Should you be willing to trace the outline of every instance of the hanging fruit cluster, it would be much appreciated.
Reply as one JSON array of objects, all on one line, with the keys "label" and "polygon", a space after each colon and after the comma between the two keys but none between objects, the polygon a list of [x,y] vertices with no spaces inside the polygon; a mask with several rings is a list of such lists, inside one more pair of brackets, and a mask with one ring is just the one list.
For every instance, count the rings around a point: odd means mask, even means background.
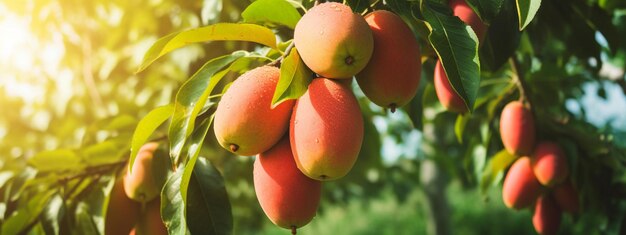
[{"label": "hanging fruit cluster", "polygon": [[569,166],[564,152],[558,144],[545,140],[535,145],[535,125],[531,111],[522,102],[514,101],[505,106],[501,116],[500,129],[503,144],[508,152],[515,155],[522,156],[513,163],[505,178],[502,191],[503,201],[507,207],[517,210],[528,208],[534,209],[532,221],[536,231],[543,235],[558,233],[563,211],[573,214],[578,213],[579,207],[578,193],[569,180]]},{"label": "hanging fruit cluster", "polygon": [[364,129],[363,117],[357,100],[351,89],[351,78],[355,77],[361,89],[371,101],[392,111],[406,104],[415,96],[420,80],[421,67],[419,46],[411,30],[400,17],[388,11],[381,10],[372,12],[364,17],[356,13],[347,5],[329,2],[312,7],[302,18],[295,27],[293,42],[303,61],[318,76],[312,80],[306,92],[297,100],[288,100],[272,106],[272,97],[280,76],[280,70],[272,66],[264,66],[253,69],[240,76],[224,94],[216,110],[214,122],[215,135],[221,146],[235,154],[247,156],[257,155],[254,167],[254,186],[260,204],[266,214],[276,225],[293,230],[305,225],[315,216],[321,194],[321,182],[340,179],[348,173],[356,161],[363,141]]},{"label": "hanging fruit cluster", "polygon": [[163,187],[166,168],[161,165],[155,163],[155,152],[160,144],[154,142],[143,145],[139,151],[132,167],[132,171],[124,170],[125,174],[115,183],[111,192],[106,214],[105,234],[117,235],[122,234],[153,235],[157,235],[168,234],[167,229],[161,218],[160,205],[161,205],[160,190]]}]

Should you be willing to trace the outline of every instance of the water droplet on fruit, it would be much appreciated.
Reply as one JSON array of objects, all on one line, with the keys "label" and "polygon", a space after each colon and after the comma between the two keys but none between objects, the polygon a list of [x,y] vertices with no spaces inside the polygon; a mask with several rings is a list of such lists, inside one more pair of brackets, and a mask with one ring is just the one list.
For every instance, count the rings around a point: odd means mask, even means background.
[{"label": "water droplet on fruit", "polygon": [[324,34],[324,31],[322,30],[320,30],[319,34],[322,35]]},{"label": "water droplet on fruit", "polygon": [[319,143],[319,139],[317,137],[315,140],[316,143]]}]

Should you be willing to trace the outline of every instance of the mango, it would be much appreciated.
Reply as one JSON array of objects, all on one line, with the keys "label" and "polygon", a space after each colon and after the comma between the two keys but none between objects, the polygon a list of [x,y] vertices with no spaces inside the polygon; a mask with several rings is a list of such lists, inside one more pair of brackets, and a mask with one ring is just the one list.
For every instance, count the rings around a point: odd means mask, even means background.
[{"label": "mango", "polygon": [[552,195],[547,194],[542,196],[537,199],[534,212],[532,219],[533,224],[535,229],[538,234],[543,235],[555,235],[558,233],[561,221],[562,213],[561,209],[557,205]]},{"label": "mango", "polygon": [[229,89],[224,93],[215,113],[214,124],[214,132],[220,145],[231,152],[244,156],[251,156],[266,151],[279,141],[282,136],[287,132],[291,113],[295,100],[288,100],[273,108],[271,103],[280,75],[280,69],[270,66],[262,66],[246,72],[233,82]]},{"label": "mango", "polygon": [[562,149],[555,143],[547,141],[545,141],[538,144],[535,149],[532,164],[534,173],[541,184],[548,186],[552,186],[564,182],[569,173],[569,169],[567,161]]},{"label": "mango", "polygon": [[434,74],[434,83],[436,94],[440,102],[445,109],[452,112],[460,113],[464,113],[468,111],[468,110],[463,100],[454,89],[449,81],[445,71],[440,61],[438,60],[435,67]]},{"label": "mango", "polygon": [[124,190],[129,198],[139,202],[147,202],[157,197],[160,193],[162,185],[157,179],[158,173],[153,165],[154,157],[154,153],[158,147],[158,143],[152,142],[144,145],[139,150],[133,165],[132,168],[132,172],[128,171],[124,178]]},{"label": "mango", "polygon": [[160,205],[161,201],[159,196],[153,200],[146,204],[146,205],[139,221],[136,227],[136,235],[168,235],[167,229],[161,217],[160,209]]},{"label": "mango", "polygon": [[524,106],[522,102],[518,101],[514,101],[507,104],[502,111],[500,119],[500,134],[504,146],[510,154],[523,155],[530,155],[533,150],[535,142],[535,125],[533,115],[529,109]]},{"label": "mango", "polygon": [[537,180],[533,173],[531,165],[531,161],[529,157],[521,157],[514,162],[506,175],[503,185],[503,201],[508,208],[517,209],[517,210],[528,207],[534,204],[542,189],[541,185]]},{"label": "mango", "polygon": [[411,30],[401,18],[394,13],[384,10],[377,10],[365,16],[365,19],[369,26],[373,34],[374,42],[374,48],[372,56],[368,64],[361,72],[356,75],[357,81],[366,96],[374,103],[382,107],[389,108],[393,113],[397,107],[404,106],[415,96],[418,88],[421,76],[421,58],[419,45]]},{"label": "mango", "polygon": [[363,141],[364,127],[363,119],[358,102],[349,87],[339,82],[324,78],[317,78],[312,81],[304,95],[298,99],[294,108],[290,124],[290,142],[297,166],[304,174],[313,179],[320,180],[333,180],[345,176],[350,170],[357,159]]},{"label": "mango", "polygon": [[290,145],[288,136],[285,136],[282,140],[269,150],[258,155],[255,160],[253,174],[253,180],[256,195],[261,207],[270,220],[275,224],[281,227],[294,230],[308,224],[316,214],[321,195],[321,182],[306,177],[296,166]]},{"label": "mango", "polygon": [[480,18],[466,2],[465,0],[450,0],[449,3],[450,8],[453,10],[453,14],[459,18],[473,29],[479,40],[479,43],[483,41],[486,34],[487,29],[487,25],[482,22]]},{"label": "mango", "polygon": [[131,234],[134,227],[139,218],[141,206],[139,203],[129,198],[124,191],[124,179],[122,178],[116,181],[110,193],[105,219],[105,228],[104,233],[107,235]]},{"label": "mango", "polygon": [[324,77],[333,78],[350,78],[362,70],[368,63],[372,55],[374,42],[371,30],[361,15],[353,12],[349,6],[334,2],[326,2],[313,7],[304,14],[297,24],[294,31],[294,43],[304,63],[314,72]]},{"label": "mango", "polygon": [[553,192],[556,201],[559,206],[562,210],[571,214],[576,214],[580,211],[579,192],[575,189],[570,181],[566,181],[566,182],[562,184],[555,187]]}]

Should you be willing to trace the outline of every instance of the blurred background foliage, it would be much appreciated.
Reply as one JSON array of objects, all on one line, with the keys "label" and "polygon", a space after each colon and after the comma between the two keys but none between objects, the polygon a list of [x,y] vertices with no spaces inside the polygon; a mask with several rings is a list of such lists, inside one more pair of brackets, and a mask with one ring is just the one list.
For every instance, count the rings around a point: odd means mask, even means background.
[{"label": "blurred background foliage", "polygon": [[[540,139],[555,139],[564,147],[575,169],[573,179],[581,192],[584,211],[581,216],[566,216],[561,234],[619,234],[626,225],[626,79],[624,72],[626,65],[626,4],[620,0],[545,0],[537,16],[525,32],[506,30],[518,20],[497,15],[487,40],[494,50],[480,49],[483,66],[481,86],[475,113],[463,116],[446,112],[437,101],[432,83],[432,75],[435,59],[424,35],[419,35],[426,58],[419,93],[412,103],[398,112],[391,114],[369,102],[354,83],[366,123],[363,147],[356,165],[346,178],[324,184],[322,206],[313,222],[299,231],[303,234],[533,234],[529,211],[516,212],[503,207],[499,186],[503,171],[489,172],[487,166],[492,156],[502,149],[498,131],[499,112],[508,101],[517,99],[515,87],[511,85],[511,67],[501,55],[513,52],[528,88],[537,120]],[[171,33],[219,22],[240,22],[242,12],[251,2],[247,0],[131,0],[1,0],[0,5],[0,210],[2,234],[52,233],[71,234],[102,231],[102,205],[111,186],[111,178],[121,170],[129,154],[130,139],[138,121],[155,107],[170,103],[183,82],[210,59],[236,50],[263,51],[254,44],[245,42],[214,42],[190,45],[169,54],[141,73],[135,74],[145,52],[156,39]],[[286,234],[266,218],[256,200],[252,184],[252,157],[234,157],[218,146],[211,130],[200,153],[217,167],[224,177],[233,212],[234,234]],[[276,33],[281,42],[290,39],[293,32],[286,27],[276,27]],[[494,174],[493,182],[482,182],[484,174]],[[156,139],[165,136],[167,129],[157,130]],[[237,73],[229,73],[228,79],[234,79]]]}]

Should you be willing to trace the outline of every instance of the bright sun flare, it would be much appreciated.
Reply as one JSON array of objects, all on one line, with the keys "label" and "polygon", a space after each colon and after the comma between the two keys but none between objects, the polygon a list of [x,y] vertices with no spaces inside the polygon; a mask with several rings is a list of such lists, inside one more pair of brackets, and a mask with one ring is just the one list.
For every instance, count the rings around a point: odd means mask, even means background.
[{"label": "bright sun flare", "polygon": [[28,17],[21,16],[11,12],[0,3],[0,89],[4,89],[6,94],[13,97],[18,97],[29,103],[35,102],[42,99],[42,94],[44,89],[42,80],[49,79],[49,76],[44,76],[44,73],[49,73],[57,69],[58,61],[63,56],[63,45],[55,42],[41,42],[31,31]]}]

